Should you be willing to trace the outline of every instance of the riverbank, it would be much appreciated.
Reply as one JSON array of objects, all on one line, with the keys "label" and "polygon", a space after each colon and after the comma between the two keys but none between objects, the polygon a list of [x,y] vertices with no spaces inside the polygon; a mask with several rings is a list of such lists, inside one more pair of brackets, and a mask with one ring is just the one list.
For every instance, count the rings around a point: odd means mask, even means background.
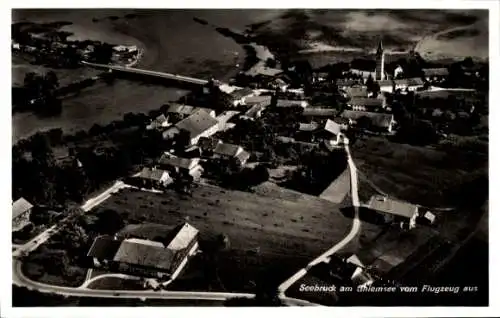
[{"label": "riverbank", "polygon": [[[205,78],[215,78],[225,81],[237,74],[240,70],[236,65],[242,65],[245,55],[243,48],[232,40],[224,37],[212,29],[195,22],[192,18],[199,15],[209,20],[228,21],[240,27],[241,19],[220,16],[219,11],[189,10],[47,10],[17,10],[13,14],[13,21],[25,21],[46,22],[62,20],[72,22],[68,31],[75,32],[77,37],[87,36],[103,41],[112,39],[112,43],[136,45],[141,49],[142,55],[140,60],[130,66]],[[146,112],[158,108],[163,104],[177,100],[188,92],[170,87],[148,85],[118,79],[112,86],[98,86],[90,88],[76,96],[63,100],[63,113],[58,117],[40,118],[31,113],[15,114],[12,119],[13,131],[12,139],[14,143],[39,131],[49,130],[53,128],[62,128],[65,133],[74,133],[79,130],[87,130],[96,123],[102,125],[121,118],[128,112]],[[30,70],[31,65],[24,65],[22,74],[14,76],[16,82],[21,82],[25,72]],[[60,70],[60,73],[65,73],[80,80],[84,75],[74,73],[79,71]],[[126,19],[125,16],[136,12],[136,17]],[[82,67],[81,71],[85,72],[90,71]],[[76,80],[72,77],[66,83]],[[109,19],[115,15],[119,19]]]}]

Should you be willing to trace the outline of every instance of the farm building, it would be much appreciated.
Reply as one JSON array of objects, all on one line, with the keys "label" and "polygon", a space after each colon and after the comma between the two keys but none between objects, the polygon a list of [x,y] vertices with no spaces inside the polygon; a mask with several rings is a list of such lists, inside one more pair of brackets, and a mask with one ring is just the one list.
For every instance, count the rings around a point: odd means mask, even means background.
[{"label": "farm building", "polygon": [[392,114],[389,114],[373,112],[361,111],[345,110],[340,116],[347,119],[352,123],[359,123],[361,118],[368,118],[369,122],[372,129],[381,130],[389,132],[392,132],[395,124],[394,117]]},{"label": "farm building", "polygon": [[137,178],[142,181],[142,185],[149,188],[154,187],[165,187],[172,183],[173,181],[169,175],[167,171],[161,169],[144,167]]},{"label": "farm building", "polygon": [[213,151],[213,156],[215,159],[232,160],[241,165],[244,165],[251,155],[240,146],[232,144],[226,143],[218,143]]},{"label": "farm building", "polygon": [[382,92],[392,93],[399,89],[403,91],[407,90],[410,91],[415,91],[419,88],[423,87],[424,81],[420,78],[408,78],[406,79],[385,80],[377,81],[378,85],[379,84],[381,93]]},{"label": "farm building", "polygon": [[168,171],[173,175],[189,175],[196,179],[200,177],[203,170],[199,162],[199,158],[184,158],[173,156],[165,152],[158,161],[158,165],[162,168]]},{"label": "farm building", "polygon": [[119,240],[109,236],[100,236],[96,238],[89,251],[87,256],[92,258],[94,267],[102,269],[123,272],[147,277],[166,278],[175,278],[187,262],[189,256],[193,254],[198,247],[197,237],[198,235],[198,230],[189,224],[185,223],[175,228],[169,235],[173,238],[166,243],[135,238],[128,238],[123,240]]},{"label": "farm building", "polygon": [[243,88],[235,90],[229,94],[231,97],[234,106],[244,105],[245,103],[245,99],[251,97],[255,96],[257,95],[255,91],[250,88]]},{"label": "farm building", "polygon": [[199,109],[189,116],[185,118],[177,123],[172,127],[163,132],[163,138],[169,140],[167,139],[172,139],[182,131],[186,131],[189,137],[188,145],[195,145],[200,137],[207,137],[212,135],[216,133],[219,129],[219,125],[218,120],[202,109]]},{"label": "farm building", "polygon": [[415,227],[417,218],[419,215],[418,206],[413,204],[402,201],[397,200],[380,195],[375,195],[370,198],[370,200],[368,204],[368,208],[385,214],[393,217],[395,221],[400,221],[408,224],[410,229]]},{"label": "farm building", "polygon": [[348,102],[347,100],[347,104],[352,110],[359,111],[376,111],[385,107],[385,100],[381,98],[372,98],[354,97],[356,98],[351,98]]},{"label": "farm building", "polygon": [[21,229],[25,226],[30,223],[29,219],[30,215],[33,205],[25,199],[21,197],[12,204],[12,231],[17,231]]},{"label": "farm building", "polygon": [[353,98],[364,98],[368,97],[368,90],[366,86],[362,85],[352,85],[354,86],[347,87],[341,90],[345,92],[344,96],[346,97]]},{"label": "farm building", "polygon": [[448,77],[449,73],[448,69],[446,68],[426,68],[428,69],[423,69],[424,76],[427,81],[437,81],[442,80]]},{"label": "farm building", "polygon": [[175,114],[181,119],[183,119],[191,115],[197,111],[199,110],[203,110],[209,114],[211,115],[209,116],[215,117],[215,112],[213,109],[200,107],[196,107],[188,105],[174,103],[169,106],[169,107],[166,114],[171,116]]},{"label": "farm building", "polygon": [[308,102],[304,100],[294,100],[282,99],[278,99],[276,103],[276,107],[295,107],[299,106],[305,108],[308,106]]}]

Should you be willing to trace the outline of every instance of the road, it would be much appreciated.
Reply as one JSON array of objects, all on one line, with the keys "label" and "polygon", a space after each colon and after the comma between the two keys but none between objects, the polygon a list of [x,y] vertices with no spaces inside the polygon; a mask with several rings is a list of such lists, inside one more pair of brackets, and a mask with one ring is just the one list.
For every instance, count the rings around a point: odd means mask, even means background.
[{"label": "road", "polygon": [[[50,238],[50,236],[57,232],[60,226],[61,225],[57,224],[52,226],[29,241],[27,243],[15,246],[13,247],[17,248],[13,251],[13,257],[17,257],[26,253],[33,251]],[[98,195],[86,201],[81,207],[83,211],[87,212],[107,199],[115,192],[119,191],[119,190],[128,186],[121,181],[117,181],[110,187]]]},{"label": "road", "polygon": [[[12,263],[13,269],[12,284],[45,293],[51,293],[64,296],[87,297],[126,298],[176,299],[199,300],[218,300],[223,301],[232,298],[244,297],[245,298],[251,298],[255,296],[254,294],[242,293],[198,292],[178,291],[155,291],[147,290],[143,291],[123,290],[97,290],[85,288],[88,284],[77,287],[71,287],[52,285],[34,281],[25,276],[22,270],[22,263],[19,257],[36,249],[55,233],[59,230],[59,225],[56,224],[40,234],[25,244],[14,246],[18,248],[13,253],[13,259]],[[107,199],[114,193],[129,186],[122,181],[118,181],[110,187],[98,195],[86,201],[81,207],[86,213]],[[282,301],[289,306],[314,306],[315,304],[302,300],[286,297],[282,297]]]},{"label": "road", "polygon": [[360,204],[359,199],[357,177],[357,171],[351,156],[347,140],[344,147],[347,155],[351,181],[351,190],[352,202],[355,212],[351,229],[349,233],[339,242],[329,249],[312,261],[305,267],[301,269],[296,273],[281,284],[278,288],[280,294],[283,298],[287,289],[304,276],[306,275],[309,270],[316,265],[323,262],[328,262],[330,257],[335,253],[341,249],[356,237],[360,229],[361,223],[359,219],[359,208]]}]

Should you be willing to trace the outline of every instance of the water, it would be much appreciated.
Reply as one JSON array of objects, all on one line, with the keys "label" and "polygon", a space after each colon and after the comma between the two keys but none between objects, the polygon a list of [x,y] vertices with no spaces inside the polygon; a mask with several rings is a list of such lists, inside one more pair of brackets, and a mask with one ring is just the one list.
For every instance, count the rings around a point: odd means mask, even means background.
[{"label": "water", "polygon": [[[76,38],[87,38],[109,42],[114,44],[137,45],[145,50],[144,56],[136,67],[207,78],[213,77],[224,80],[238,72],[237,64],[243,65],[244,51],[240,45],[216,32],[212,26],[198,24],[192,17],[198,17],[218,26],[243,30],[248,24],[268,19],[280,11],[274,10],[116,10],[107,9],[69,10],[46,9],[48,10],[14,10],[13,21],[49,22],[54,21],[70,21],[74,24],[63,28],[76,33]],[[166,102],[176,100],[186,92],[180,89],[145,85],[139,83],[119,80],[112,86],[101,86],[87,90],[78,96],[63,101],[63,112],[59,117],[47,118],[40,118],[30,113],[14,114],[12,119],[13,131],[12,138],[13,142],[42,130],[61,128],[66,132],[70,133],[83,129],[89,129],[94,123],[105,124],[113,120],[119,119],[127,112],[147,112],[153,109],[157,109]],[[125,19],[124,15],[132,13],[137,14],[137,18]],[[118,16],[119,20],[111,21],[108,16]],[[12,72],[16,72],[15,65]]]}]

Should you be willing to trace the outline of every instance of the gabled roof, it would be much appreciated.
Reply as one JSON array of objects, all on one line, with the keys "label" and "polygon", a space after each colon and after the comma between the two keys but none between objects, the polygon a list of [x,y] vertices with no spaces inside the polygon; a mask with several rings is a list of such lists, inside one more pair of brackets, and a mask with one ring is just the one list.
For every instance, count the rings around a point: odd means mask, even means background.
[{"label": "gabled roof", "polygon": [[192,138],[196,137],[207,130],[216,125],[218,125],[218,121],[214,118],[208,113],[204,110],[201,109],[196,111],[192,114],[186,118],[178,122],[175,126],[180,130],[184,130],[188,132]]},{"label": "gabled roof", "polygon": [[[394,83],[397,85],[406,85],[410,86],[417,85],[423,85],[424,83],[422,79],[420,78],[407,78],[403,79],[398,79],[394,80]],[[383,85],[378,84],[381,86]]]},{"label": "gabled roof", "polygon": [[315,122],[311,122],[313,123],[299,123],[299,130],[301,131],[305,131],[309,132],[317,130],[319,128],[319,124]]},{"label": "gabled roof", "polygon": [[172,103],[167,111],[167,113],[176,113],[187,116],[191,115],[195,112],[199,110],[203,110],[206,112],[210,114],[213,110],[213,109],[202,107],[196,107],[188,105],[176,103]]},{"label": "gabled roof", "polygon": [[367,97],[368,95],[368,91],[366,86],[356,85],[348,87],[345,88],[345,92],[352,98],[357,97]]},{"label": "gabled roof", "polygon": [[383,105],[383,101],[382,99],[374,98],[367,98],[355,97],[357,98],[353,98],[346,103],[349,105],[363,106],[374,107],[382,107]]},{"label": "gabled roof", "polygon": [[27,211],[33,207],[33,205],[25,199],[22,197],[21,197],[13,203],[12,208],[12,217],[13,219],[19,216]]},{"label": "gabled roof", "polygon": [[423,72],[426,77],[431,76],[445,76],[449,75],[449,72],[447,68],[428,68],[426,69],[422,69]]},{"label": "gabled roof", "polygon": [[170,270],[174,256],[175,256],[173,251],[164,247],[163,243],[146,240],[133,238],[135,239],[125,239],[121,244],[113,259],[114,261],[119,262],[156,268],[167,270]]},{"label": "gabled roof", "polygon": [[185,222],[184,225],[176,230],[178,230],[174,237],[170,242],[167,248],[173,251],[181,250],[187,248],[189,245],[199,232],[196,228]]},{"label": "gabled roof", "polygon": [[199,160],[199,158],[186,158],[170,156],[164,154],[159,160],[158,162],[160,165],[164,165],[168,166],[177,167],[184,169],[190,170],[198,164]]},{"label": "gabled roof", "polygon": [[161,115],[155,118],[154,123],[162,125],[160,124],[163,124],[165,122],[169,121],[168,120],[164,114],[161,114]]},{"label": "gabled roof", "polygon": [[87,255],[87,256],[96,258],[101,259],[113,259],[117,251],[120,246],[121,242],[120,240],[116,240],[111,236],[106,235],[102,236],[98,236],[94,241]]},{"label": "gabled roof", "polygon": [[250,158],[250,153],[248,153],[248,152],[244,150],[242,151],[241,152],[237,154],[235,158],[239,160],[239,161],[243,163],[244,162]]},{"label": "gabled roof", "polygon": [[409,218],[413,217],[417,210],[417,206],[406,202],[393,199],[389,198],[379,195],[375,195],[371,197],[368,205],[371,209],[382,212],[392,214]]},{"label": "gabled roof", "polygon": [[254,93],[252,89],[247,87],[231,92],[230,94],[233,99],[240,99],[247,96],[251,95]]},{"label": "gabled roof", "polygon": [[160,169],[153,169],[146,167],[144,167],[139,176],[140,178],[152,180],[156,181],[160,181],[164,175],[165,174],[167,174],[168,177],[168,172],[165,171]]},{"label": "gabled roof", "polygon": [[329,132],[336,135],[340,134],[341,130],[341,126],[337,123],[332,120],[328,119],[325,125],[325,127],[324,129]]},{"label": "gabled roof", "polygon": [[309,107],[304,109],[302,115],[305,116],[329,117],[336,116],[338,112],[336,109],[330,108]]},{"label": "gabled roof", "polygon": [[260,95],[258,96],[252,96],[248,97],[245,99],[245,103],[248,105],[255,104],[259,104],[261,103],[270,105],[272,98],[272,96],[268,95]]},{"label": "gabled roof", "polygon": [[241,148],[241,146],[227,143],[221,143],[217,144],[213,152],[220,155],[226,156],[233,157],[237,155]]},{"label": "gabled roof", "polygon": [[276,106],[279,107],[289,107],[298,106],[303,107],[307,106],[307,101],[301,100],[294,100],[282,99],[278,99],[277,102]]},{"label": "gabled roof", "polygon": [[357,84],[361,83],[360,82],[359,80],[347,79],[337,79],[336,81],[336,85],[339,86],[344,87],[348,87]]},{"label": "gabled roof", "polygon": [[375,112],[357,111],[349,110],[345,110],[341,115],[342,117],[354,120],[357,120],[363,117],[366,117],[370,119],[373,125],[378,127],[385,128],[389,127],[393,119],[393,115],[391,114],[379,113]]}]

